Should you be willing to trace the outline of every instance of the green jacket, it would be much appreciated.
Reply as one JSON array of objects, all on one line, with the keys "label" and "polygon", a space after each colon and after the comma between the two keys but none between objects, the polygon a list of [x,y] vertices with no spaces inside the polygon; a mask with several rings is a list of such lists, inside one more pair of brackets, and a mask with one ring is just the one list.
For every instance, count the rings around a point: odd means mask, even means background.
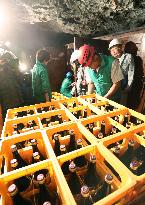
[{"label": "green jacket", "polygon": [[71,88],[72,80],[68,78],[65,78],[63,81],[61,86],[60,93],[69,98],[73,97],[72,96],[71,94],[72,86]]},{"label": "green jacket", "polygon": [[38,61],[37,61],[33,68],[32,75],[32,82],[33,96],[34,96],[36,101],[39,102],[45,102],[45,95],[44,95],[47,91],[50,98],[52,97],[51,92],[50,84],[47,70],[46,66],[42,63]]},{"label": "green jacket", "polygon": [[[112,87],[113,83],[111,78],[111,74],[112,64],[115,59],[116,58],[112,58],[114,57],[104,55],[100,55],[101,60],[101,64],[97,73],[95,70],[91,69],[88,70],[89,74],[91,78],[94,83],[96,90],[97,94],[102,95],[100,96],[105,96],[111,87]],[[115,94],[110,98],[115,101],[119,101],[120,97],[120,89],[117,90]]]}]

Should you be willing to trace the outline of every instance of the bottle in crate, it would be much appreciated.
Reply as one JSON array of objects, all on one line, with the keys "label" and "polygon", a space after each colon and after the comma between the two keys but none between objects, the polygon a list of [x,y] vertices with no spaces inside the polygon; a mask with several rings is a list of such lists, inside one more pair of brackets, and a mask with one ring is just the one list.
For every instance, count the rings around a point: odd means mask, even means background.
[{"label": "bottle in crate", "polygon": [[44,205],[53,205],[48,201],[47,201],[42,204]]},{"label": "bottle in crate", "polygon": [[70,130],[69,135],[70,133],[70,141],[68,146],[68,150],[69,152],[73,151],[77,149],[76,147],[76,143],[75,138],[74,130]]},{"label": "bottle in crate", "polygon": [[129,114],[127,112],[124,117],[123,126],[127,127],[126,126],[126,124],[129,123]]},{"label": "bottle in crate", "polygon": [[16,145],[12,145],[11,147],[12,155],[13,153],[13,158],[15,158],[18,162],[18,167],[20,168],[28,165],[28,163],[21,157],[19,153]]},{"label": "bottle in crate", "polygon": [[43,174],[39,174],[37,177],[37,181],[39,185],[39,192],[37,197],[37,201],[36,199],[37,203],[35,204],[40,205],[44,204],[44,202],[48,201],[52,204],[50,205],[54,205],[58,204],[59,199],[57,194],[56,192],[51,190],[46,186],[45,182],[45,178]]},{"label": "bottle in crate", "polygon": [[90,190],[96,190],[96,189],[100,182],[100,178],[98,174],[97,175],[96,164],[96,156],[91,154],[90,157],[90,161],[88,167],[87,172],[84,178],[84,181],[87,186],[88,186]]},{"label": "bottle in crate", "polygon": [[[48,176],[48,170],[46,169],[41,169],[43,170],[39,170],[34,173],[34,180],[36,180],[36,179],[39,174],[43,174],[45,177]],[[39,152],[34,152],[33,154],[32,163],[36,163],[41,161]]]},{"label": "bottle in crate", "polygon": [[[29,187],[31,183],[31,181],[30,177],[24,176],[23,176],[19,178],[14,180],[16,185],[18,188],[20,192],[26,191]],[[17,159],[13,159],[10,161],[11,167],[13,170],[19,169],[19,165]]]},{"label": "bottle in crate", "polygon": [[129,140],[128,147],[128,148],[120,159],[124,164],[125,165],[129,168],[130,167],[130,163],[132,160],[134,156],[134,149],[135,141],[133,140]]},{"label": "bottle in crate", "polygon": [[83,110],[83,118],[87,118],[87,108]]},{"label": "bottle in crate", "polygon": [[59,114],[58,117],[59,124],[63,123],[62,116],[63,115]]},{"label": "bottle in crate", "polygon": [[105,137],[106,134],[105,131],[106,124],[104,120],[101,122],[101,131],[104,137]]},{"label": "bottle in crate", "polygon": [[111,174],[107,174],[107,176],[106,174],[103,182],[102,185],[101,185],[93,196],[93,201],[96,202],[102,199],[111,193],[112,193],[112,187],[111,185],[113,181],[113,176]]},{"label": "bottle in crate", "polygon": [[38,152],[40,156],[40,159],[41,161],[46,159],[44,157],[38,148],[37,144],[38,144],[36,139],[31,139],[30,142],[32,147],[33,153]]},{"label": "bottle in crate", "polygon": [[78,196],[79,194],[80,196],[81,185],[80,180],[76,172],[76,164],[75,166],[74,162],[71,162],[69,166],[70,173],[70,177],[68,183],[70,189],[72,193],[77,200]]},{"label": "bottle in crate", "polygon": [[99,130],[97,136],[98,139],[102,139],[104,136],[102,132],[100,131],[102,130]]},{"label": "bottle in crate", "polygon": [[[70,162],[68,161],[67,161],[63,163],[61,167],[62,170],[64,175],[69,175],[70,174],[69,167]],[[64,145],[60,145],[61,156],[62,155],[67,153],[66,146]]]},{"label": "bottle in crate", "polygon": [[[80,156],[76,158],[75,157],[74,162],[77,168],[85,168],[87,164],[87,158],[86,160],[85,156]],[[77,149],[79,149],[83,147],[82,139],[81,138],[77,140]]]},{"label": "bottle in crate", "polygon": [[82,187],[81,190],[81,197],[79,201],[78,205],[93,205],[93,201],[91,196],[90,193],[89,189],[86,185]]},{"label": "bottle in crate", "polygon": [[14,184],[10,185],[8,188],[8,192],[10,195],[13,202],[13,205],[33,205],[31,201],[21,196],[16,185]]},{"label": "bottle in crate", "polygon": [[58,133],[54,134],[53,138],[55,142],[54,145],[54,151],[56,155],[56,156],[60,156],[61,155],[60,146],[60,141],[59,140],[60,134],[56,134]]}]

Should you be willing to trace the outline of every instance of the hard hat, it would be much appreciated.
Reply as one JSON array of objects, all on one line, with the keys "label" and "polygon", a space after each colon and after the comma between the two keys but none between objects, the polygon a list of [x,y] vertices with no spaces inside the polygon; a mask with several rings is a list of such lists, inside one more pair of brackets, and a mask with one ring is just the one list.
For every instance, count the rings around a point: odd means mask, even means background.
[{"label": "hard hat", "polygon": [[79,50],[75,50],[71,55],[70,61],[71,65],[76,59],[77,61],[78,57]]},{"label": "hard hat", "polygon": [[122,45],[122,42],[118,39],[116,38],[112,40],[109,44],[109,49],[110,49],[114,46],[118,45]]},{"label": "hard hat", "polygon": [[86,45],[86,44],[82,46],[79,48],[78,60],[80,64],[84,67],[86,67],[90,65],[92,61],[92,59],[95,53],[95,48],[92,46]]},{"label": "hard hat", "polygon": [[67,78],[71,78],[73,76],[71,72],[68,72],[66,75]]}]

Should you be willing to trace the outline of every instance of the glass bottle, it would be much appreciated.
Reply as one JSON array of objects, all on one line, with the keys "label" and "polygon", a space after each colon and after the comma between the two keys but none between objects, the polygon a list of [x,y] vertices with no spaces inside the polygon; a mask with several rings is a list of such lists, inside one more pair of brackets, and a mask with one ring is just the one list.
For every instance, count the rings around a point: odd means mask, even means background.
[{"label": "glass bottle", "polygon": [[47,201],[42,204],[44,205],[53,205],[48,201]]},{"label": "glass bottle", "polygon": [[31,119],[29,122],[28,120],[27,127],[28,128],[29,128],[33,130],[33,123]]},{"label": "glass bottle", "polygon": [[69,132],[70,136],[70,141],[68,147],[68,151],[70,152],[76,150],[76,144],[75,137],[74,130],[70,130]]},{"label": "glass bottle", "polygon": [[94,127],[93,123],[90,123],[88,126],[89,131],[93,134],[93,131]]},{"label": "glass bottle", "polygon": [[[46,177],[48,174],[48,170],[46,169],[41,169],[43,170],[39,170],[34,173],[34,177],[35,181],[37,177],[39,174],[42,174]],[[36,163],[41,161],[39,152],[34,152],[32,158],[32,163]]]},{"label": "glass bottle", "polygon": [[86,107],[83,111],[83,118],[87,118],[87,109]]},{"label": "glass bottle", "polygon": [[140,165],[139,161],[135,160],[133,160],[132,162],[131,160],[130,167],[129,166],[130,170],[134,173],[132,174],[138,175],[138,169]]},{"label": "glass bottle", "polygon": [[99,188],[96,192],[93,197],[93,201],[96,202],[100,200],[105,197],[111,193],[112,193],[112,189],[111,185],[113,181],[113,176],[110,174],[106,174],[108,175],[105,175],[104,181],[101,186],[100,188],[99,186]]},{"label": "glass bottle", "polygon": [[121,158],[120,156],[120,160],[124,163],[125,167],[126,165],[129,169],[130,165],[131,160],[132,161],[134,154],[134,148],[133,150],[135,143],[135,141],[133,140],[129,140],[128,147],[128,148],[125,152]]},{"label": "glass bottle", "polygon": [[[70,162],[68,161],[67,161],[63,163],[61,167],[62,170],[64,175],[66,175],[70,174],[69,167]],[[67,152],[66,147],[65,145],[61,145],[60,147],[61,155],[64,154],[68,153]]]},{"label": "glass bottle", "polygon": [[73,108],[77,106],[76,103],[76,101],[73,101],[72,106],[73,104]]},{"label": "glass bottle", "polygon": [[20,155],[17,149],[17,147],[15,144],[11,146],[11,150],[13,155],[13,159],[14,157],[18,162],[18,164],[19,168],[23,167],[28,165],[28,164]]},{"label": "glass bottle", "polygon": [[104,137],[102,132],[100,131],[102,130],[98,131],[97,137],[98,139],[102,139]]},{"label": "glass bottle", "polygon": [[71,162],[69,166],[70,174],[70,175],[68,183],[70,189],[73,195],[77,195],[80,194],[81,186],[80,180],[76,172],[76,164],[75,166],[74,162]]},{"label": "glass bottle", "polygon": [[39,174],[37,177],[37,181],[39,185],[39,192],[37,198],[37,203],[35,204],[40,205],[41,205],[45,202],[48,201],[52,204],[50,205],[55,205],[58,198],[58,196],[56,192],[50,190],[45,184],[45,178],[43,174]]},{"label": "glass bottle", "polygon": [[[81,168],[87,165],[87,160],[83,154],[82,156],[76,157],[74,160],[74,162],[77,168],[79,168],[77,167]],[[79,149],[83,147],[82,139],[81,138],[77,140],[77,149]]]},{"label": "glass bottle", "polygon": [[62,116],[63,115],[59,114],[58,117],[59,124],[63,123]]},{"label": "glass bottle", "polygon": [[33,110],[29,110],[28,108],[27,112],[27,116],[35,114],[34,113],[34,111]]},{"label": "glass bottle", "polygon": [[36,139],[31,139],[30,142],[32,147],[33,153],[38,152],[40,156],[40,159],[41,161],[46,159],[44,157],[38,148],[37,144],[38,144]]},{"label": "glass bottle", "polygon": [[32,205],[31,201],[23,197],[19,194],[18,189],[15,184],[13,184],[8,187],[8,192],[10,195],[12,199],[13,203],[13,205],[21,205],[19,204],[24,205]]},{"label": "glass bottle", "polygon": [[51,118],[46,118],[46,126],[48,127],[51,122]]},{"label": "glass bottle", "polygon": [[105,137],[106,132],[105,134],[105,128],[106,124],[104,120],[101,122],[101,131],[104,137]]},{"label": "glass bottle", "polygon": [[90,161],[88,167],[87,172],[84,178],[85,185],[86,184],[89,188],[91,190],[96,190],[96,188],[100,182],[100,178],[98,174],[97,175],[96,164],[96,156],[91,154],[90,157]]},{"label": "glass bottle", "polygon": [[92,197],[91,197],[89,189],[86,185],[82,187],[81,190],[81,195],[82,195],[80,200],[78,204],[81,205],[92,205],[93,203]]},{"label": "glass bottle", "polygon": [[[26,189],[30,186],[31,180],[30,178],[26,176],[22,176],[22,177],[15,179],[14,181],[20,192],[26,191]],[[13,159],[10,161],[11,167],[13,170],[19,169],[19,165],[17,159]]]},{"label": "glass bottle", "polygon": [[129,121],[129,114],[127,112],[124,117],[123,126],[127,127],[126,126],[126,125]]},{"label": "glass bottle", "polygon": [[56,155],[56,156],[60,156],[61,154],[60,148],[60,144],[59,140],[60,134],[56,134],[58,133],[54,134],[53,138],[55,142],[54,145],[54,151]]}]

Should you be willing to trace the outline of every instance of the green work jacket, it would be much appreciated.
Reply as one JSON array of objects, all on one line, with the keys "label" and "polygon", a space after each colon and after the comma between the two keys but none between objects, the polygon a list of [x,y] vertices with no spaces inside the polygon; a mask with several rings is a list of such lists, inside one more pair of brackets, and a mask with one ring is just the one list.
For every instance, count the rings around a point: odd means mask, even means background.
[{"label": "green work jacket", "polygon": [[68,78],[65,78],[62,83],[60,91],[60,93],[69,98],[73,97],[72,96],[71,92],[72,88],[71,86],[72,82],[72,80]]},{"label": "green work jacket", "polygon": [[52,96],[51,95],[51,90],[50,85],[49,78],[47,70],[47,67],[42,63],[38,61],[37,61],[33,68],[32,73],[32,82],[33,96],[34,96],[36,101],[39,102],[45,102],[45,93],[48,92],[48,93],[50,100]]}]

